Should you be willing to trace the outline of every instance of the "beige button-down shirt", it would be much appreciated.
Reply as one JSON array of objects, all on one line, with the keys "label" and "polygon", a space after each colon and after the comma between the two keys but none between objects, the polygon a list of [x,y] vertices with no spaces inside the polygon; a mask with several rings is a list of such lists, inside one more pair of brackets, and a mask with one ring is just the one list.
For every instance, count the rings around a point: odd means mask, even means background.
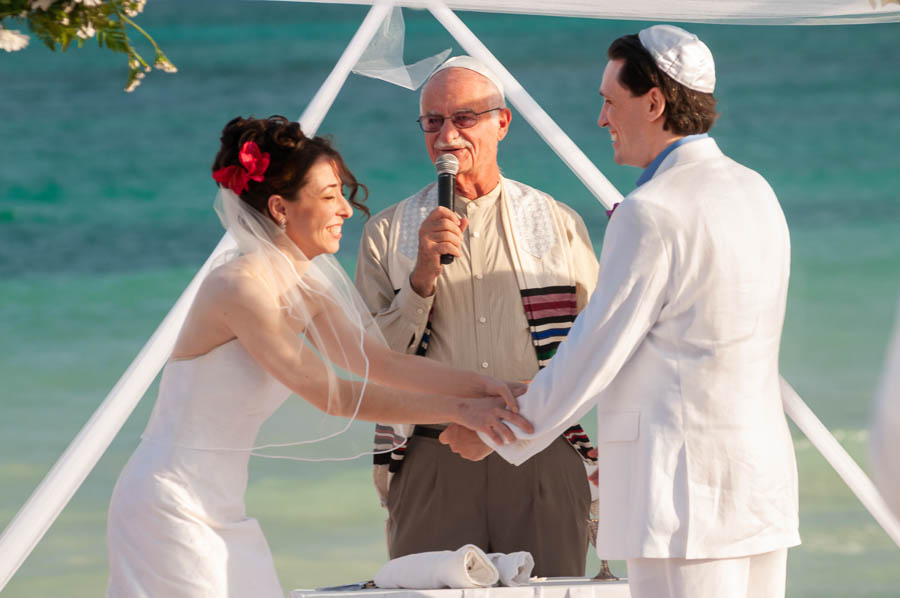
[{"label": "beige button-down shirt", "polygon": [[[506,380],[530,380],[538,370],[538,363],[503,228],[499,201],[502,185],[498,185],[486,195],[472,200],[456,196],[455,211],[469,221],[461,249],[462,256],[443,268],[432,297],[421,297],[411,287],[407,277],[400,289],[394,289],[387,269],[388,233],[398,204],[381,211],[366,224],[361,242],[356,274],[356,285],[392,349],[413,354],[416,350],[426,326],[429,312],[434,308],[427,356],[457,368],[477,371]],[[584,308],[596,283],[598,264],[584,223],[574,210],[558,202],[565,216],[565,231],[572,247],[578,308]]]}]

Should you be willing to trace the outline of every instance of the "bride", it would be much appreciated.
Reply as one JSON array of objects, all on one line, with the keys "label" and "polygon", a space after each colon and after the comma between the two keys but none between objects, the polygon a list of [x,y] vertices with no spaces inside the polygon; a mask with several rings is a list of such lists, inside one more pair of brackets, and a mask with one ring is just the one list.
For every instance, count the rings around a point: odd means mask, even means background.
[{"label": "bride", "polygon": [[111,499],[108,523],[109,580],[107,596],[217,597],[283,597],[267,543],[256,521],[246,516],[244,501],[250,458],[261,426],[292,393],[330,415],[376,421],[431,423],[453,422],[489,434],[499,442],[514,439],[504,420],[529,431],[531,425],[518,415],[514,396],[523,389],[483,375],[451,369],[435,361],[389,351],[338,262],[331,257],[339,248],[342,224],[356,208],[368,212],[357,196],[362,188],[325,138],[304,136],[299,125],[277,116],[266,119],[236,118],[225,126],[212,174],[221,187],[216,207],[229,233],[236,239],[240,253],[211,272],[200,288],[162,376],[158,397],[142,440],[119,477]]}]

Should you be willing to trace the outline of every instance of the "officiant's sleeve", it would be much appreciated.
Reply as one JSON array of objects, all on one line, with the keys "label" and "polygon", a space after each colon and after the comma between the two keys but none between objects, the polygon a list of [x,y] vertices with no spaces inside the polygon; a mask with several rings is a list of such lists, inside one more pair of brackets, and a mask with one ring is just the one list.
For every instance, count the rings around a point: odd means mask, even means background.
[{"label": "officiant's sleeve", "polygon": [[536,375],[527,393],[518,399],[522,415],[535,425],[534,434],[517,433],[518,441],[507,445],[495,445],[483,434],[481,438],[508,462],[520,464],[545,448],[569,426],[578,421],[596,403],[598,396],[609,384],[645,337],[658,318],[667,294],[670,257],[653,208],[636,201],[625,201],[617,209],[607,228],[601,255],[599,280],[586,308],[580,313],[566,339],[561,344],[550,364]]},{"label": "officiant's sleeve", "polygon": [[399,289],[394,289],[388,269],[388,235],[395,206],[373,217],[365,226],[361,240],[355,277],[355,285],[392,350],[407,353],[415,353],[425,329],[434,296],[423,298],[411,288],[408,276],[404,277]]}]

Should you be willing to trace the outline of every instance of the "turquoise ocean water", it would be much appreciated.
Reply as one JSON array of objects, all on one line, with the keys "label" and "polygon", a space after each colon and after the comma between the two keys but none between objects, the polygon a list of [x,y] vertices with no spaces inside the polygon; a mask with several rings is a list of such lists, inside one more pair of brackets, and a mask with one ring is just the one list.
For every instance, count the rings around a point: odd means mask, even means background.
[{"label": "turquoise ocean water", "polygon": [[[93,46],[53,54],[34,41],[26,51],[0,56],[0,423],[0,524],[4,527],[123,372],[221,236],[209,171],[221,128],[232,116],[282,114],[296,119],[329,72],[365,14],[365,8],[257,2],[182,2],[155,0],[141,19],[181,71],[173,76],[154,72],[134,94],[123,94],[125,62]],[[710,46],[717,59],[721,119],[711,132],[727,154],[763,173],[782,200],[793,238],[793,271],[781,361],[784,375],[865,468],[867,419],[900,291],[900,173],[896,150],[900,135],[900,72],[895,64],[900,25],[774,28],[690,25]],[[337,465],[254,463],[247,507],[267,532],[285,589],[370,579],[385,558],[382,513],[370,483],[368,459]],[[638,171],[613,165],[608,135],[594,125],[601,104],[596,93],[610,40],[643,27],[644,23],[462,13],[463,19],[622,192],[631,190]],[[789,553],[789,596],[900,596],[900,552],[798,432],[803,545]],[[374,212],[415,191],[434,177],[416,126],[417,94],[377,81],[352,75],[323,124],[370,193]],[[154,385],[79,492],[4,592],[4,596],[98,596],[106,585],[105,510],[115,478],[134,446],[152,405]],[[512,132],[500,148],[504,173],[543,189],[580,210],[599,249],[607,219],[602,208],[515,112]],[[457,44],[427,13],[407,11],[407,59],[413,61]],[[352,273],[363,219],[348,223],[339,259]]]}]

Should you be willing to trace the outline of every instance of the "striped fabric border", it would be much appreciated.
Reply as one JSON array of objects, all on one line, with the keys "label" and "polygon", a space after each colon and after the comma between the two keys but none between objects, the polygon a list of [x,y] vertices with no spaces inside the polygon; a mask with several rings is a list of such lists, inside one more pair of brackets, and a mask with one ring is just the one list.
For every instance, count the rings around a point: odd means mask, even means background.
[{"label": "striped fabric border", "polygon": [[[376,423],[374,442],[376,453],[373,455],[374,465],[388,466],[388,471],[395,474],[400,468],[406,452],[406,439],[396,434],[391,426]],[[396,445],[397,449],[389,450]]]},{"label": "striped fabric border", "polygon": [[567,429],[563,434],[566,439],[581,456],[583,460],[591,464],[597,464],[597,457],[592,454],[594,447],[589,437],[583,428],[579,425],[575,425]]},{"label": "striped fabric border", "polygon": [[525,289],[520,290],[526,317],[531,331],[540,369],[546,366],[555,353],[560,342],[565,338],[577,315],[576,287],[572,286],[552,286],[543,288]]}]

